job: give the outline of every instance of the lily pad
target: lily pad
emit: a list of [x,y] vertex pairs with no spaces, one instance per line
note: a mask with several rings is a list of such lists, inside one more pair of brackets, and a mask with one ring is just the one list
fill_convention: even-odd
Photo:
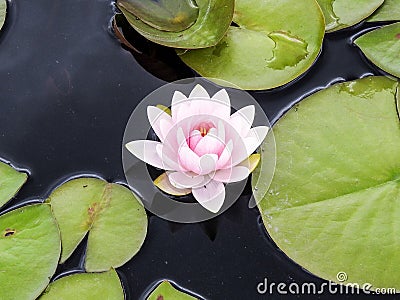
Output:
[[400,21],[400,0],[385,0],[383,5],[367,20],[370,22],[393,21]]
[[400,263],[400,220],[398,216],[400,207],[400,123],[396,105],[396,91],[400,84],[385,77],[370,77],[335,85],[309,97],[293,107],[273,127],[277,152],[277,162],[273,180],[269,188],[264,181],[270,149],[274,146],[271,138],[267,137],[263,146],[261,164],[265,166],[253,179],[254,194],[266,229],[279,248],[283,250],[290,258],[311,272],[325,279],[343,283],[338,273],[345,272],[349,282],[361,284],[370,283],[373,288],[393,287],[400,291],[400,271],[398,267]]
[[57,226],[51,212],[50,206],[45,204],[39,204],[20,208],[0,216],[0,282],[1,280],[0,291],[1,299],[34,299],[38,297],[48,284],[50,278],[54,273],[56,269],[61,249],[59,233]]
[[118,267],[124,264],[138,252],[144,241],[147,230],[147,216],[142,204],[132,192],[122,185],[111,183],[95,178],[78,178],[65,183],[52,192],[48,200],[51,205],[54,215],[60,228],[62,245],[61,263],[65,262],[85,236],[89,232],[85,263],[86,271],[93,272],[107,271],[112,267]]
[[86,300],[93,299],[124,300],[124,292],[120,280],[116,271],[112,269],[110,271],[102,273],[82,273],[66,276],[51,283],[43,294],[39,299],[42,300],[74,300],[81,299]]
[[20,189],[27,179],[27,174],[23,172],[19,172],[9,165],[0,161],[0,207],[7,203]]
[[6,0],[0,0],[0,30],[4,24],[6,16],[7,8],[7,4]]
[[[170,31],[172,24],[168,28],[169,31],[165,30],[168,19],[167,13],[159,15],[160,6],[165,11],[176,9],[176,15],[172,18],[170,23],[175,23],[175,20],[182,20],[182,8],[179,4],[185,3],[187,8],[191,6],[186,3],[193,3],[193,1],[186,0],[170,1],[162,1],[146,0],[146,5],[142,4],[144,8],[140,10],[147,13],[140,13],[138,3],[144,1],[130,0],[118,0],[117,5],[133,28],[142,35],[153,42],[163,45],[176,48],[193,49],[209,47],[217,44],[224,36],[232,20],[235,0],[197,0],[198,11],[198,15],[193,25],[188,27],[184,26],[176,31]],[[190,22],[191,18],[188,13],[184,13],[186,19]],[[159,19],[163,20],[155,20],[155,18]],[[155,9],[156,5],[159,8]],[[175,2],[171,4],[167,3]]]
[[118,4],[120,6],[151,27],[164,31],[179,32],[188,28],[196,22],[199,14],[199,9],[193,0],[177,0],[173,1],[167,0],[120,0]]
[[206,77],[224,80],[243,89],[258,90],[269,89],[286,84],[303,74],[315,61],[320,51],[325,30],[324,18],[318,4],[313,0],[268,0],[260,2],[259,0],[236,0],[235,5],[234,23],[239,27],[231,26],[226,35],[218,45],[209,48],[177,52],[183,61],[201,75]]
[[158,285],[151,293],[146,299],[151,300],[187,300],[198,299],[194,297],[181,291],[180,291],[174,287],[173,287],[169,281],[164,281]]
[[331,32],[346,28],[354,25],[360,22],[375,12],[384,2],[384,0],[317,0],[323,12],[325,17],[326,27],[326,32]]
[[358,46],[369,60],[384,71],[397,77],[400,77],[400,23],[395,23],[372,31],[356,39],[354,43]]

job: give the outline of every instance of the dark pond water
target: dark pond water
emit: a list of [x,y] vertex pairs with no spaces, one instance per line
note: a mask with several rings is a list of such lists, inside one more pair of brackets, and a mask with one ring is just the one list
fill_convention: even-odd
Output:
[[[167,82],[162,79],[174,79],[190,76],[193,72],[180,63],[166,50],[144,44],[146,56],[134,55],[124,49],[113,36],[109,27],[115,10],[109,1],[101,0],[13,0],[10,4],[7,22],[0,38],[0,156],[31,172],[30,179],[16,198],[6,208],[28,200],[43,199],[53,187],[73,175],[85,173],[96,174],[110,181],[124,181],[121,159],[121,144],[126,122],[138,102],[149,93]],[[142,250],[129,263],[118,269],[127,293],[127,299],[140,299],[151,286],[161,279],[169,279],[209,299],[281,299],[280,295],[260,296],[255,288],[266,276],[269,281],[290,283],[314,282],[319,283],[323,281],[308,273],[287,258],[267,236],[259,222],[259,212],[255,209],[248,209],[249,189],[246,194],[227,212],[215,219],[202,224],[184,225],[170,223],[150,215],[148,234]],[[307,74],[295,83],[277,90],[252,93],[272,121],[276,120],[285,109],[303,96],[336,80],[350,80],[369,74],[379,74],[349,42],[350,37],[368,26],[363,26],[327,36],[320,58]],[[57,274],[79,269],[84,246],[82,244],[75,255],[60,267]],[[303,297],[307,299],[361,299],[382,297],[320,295]]]

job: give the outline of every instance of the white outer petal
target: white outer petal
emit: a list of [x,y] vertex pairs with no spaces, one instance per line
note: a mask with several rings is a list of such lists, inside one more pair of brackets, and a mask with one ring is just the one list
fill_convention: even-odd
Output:
[[255,113],[255,109],[254,105],[251,105],[244,107],[239,110],[230,116],[230,123],[233,128],[238,132],[240,136],[244,137],[248,135],[249,131],[254,120]]
[[201,155],[199,165],[200,163],[200,175],[205,175],[210,173],[214,173],[216,169],[216,163],[218,159],[218,156],[215,154],[206,154],[202,156]]
[[211,212],[216,213],[220,210],[224,202],[225,198],[225,187],[223,183],[212,180],[209,183],[202,187],[194,189],[192,189],[192,193],[195,198],[203,207]]
[[[252,154],[261,144],[264,140],[267,134],[269,128],[266,126],[260,126],[251,129],[247,137],[236,140],[233,147],[232,156],[232,166],[235,166],[240,163]],[[226,166],[222,168],[226,168],[230,166]]]
[[154,106],[148,106],[147,109],[147,115],[151,126],[161,141],[163,142],[170,129],[172,128],[172,120],[170,116],[171,115],[169,115],[159,108]]
[[233,140],[229,140],[221,154],[217,162],[216,169],[224,168],[226,166],[230,167],[232,162]]
[[178,111],[184,107],[185,107],[185,103],[186,103],[188,99],[187,98],[184,94],[179,91],[175,91],[173,96],[171,104],[171,109],[172,119],[175,123],[177,121]]
[[244,144],[245,144],[248,156],[250,156],[261,144],[264,140],[268,132],[269,128],[270,127],[264,126],[257,126],[259,127],[252,128],[249,133],[249,134],[244,140]]
[[190,172],[185,173],[183,172],[173,172],[168,174],[168,177],[171,184],[175,187],[181,189],[197,187],[203,185],[201,184],[205,184],[205,180],[204,176],[200,175]]
[[217,131],[217,136],[220,141],[225,144],[226,135],[224,122],[222,120],[218,120]]
[[220,108],[224,111],[222,112],[223,116],[228,120],[231,112],[231,105],[230,98],[226,90],[224,89],[222,89],[212,96],[212,99],[216,101],[222,105],[222,108]]
[[179,166],[178,162],[177,162],[170,157],[174,155],[170,155],[166,154],[169,152],[165,149],[167,149],[164,144],[160,144],[156,146],[156,150],[158,155],[161,159],[165,170],[179,170],[180,167]]
[[190,94],[188,98],[210,98],[210,97],[206,90],[199,84],[197,84],[193,89]]
[[143,140],[136,140],[138,141],[133,141],[126,144],[125,146],[128,150],[130,152],[138,158],[148,164],[161,169],[170,170],[168,166],[162,162],[161,158],[158,154],[157,149],[161,143],[155,141]]
[[227,183],[239,182],[245,179],[250,175],[250,171],[247,167],[241,166],[235,166],[234,168],[228,169],[218,170],[213,177],[213,180],[220,182]]

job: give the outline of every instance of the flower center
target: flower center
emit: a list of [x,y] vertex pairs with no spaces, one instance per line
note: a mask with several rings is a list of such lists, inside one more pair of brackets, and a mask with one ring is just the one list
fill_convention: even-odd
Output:
[[209,130],[205,129],[207,128],[202,127],[201,126],[199,130],[202,137],[206,136]]
[[198,129],[197,129],[200,133],[202,137],[205,137],[209,132],[212,127],[212,124],[204,122],[203,122],[198,125]]

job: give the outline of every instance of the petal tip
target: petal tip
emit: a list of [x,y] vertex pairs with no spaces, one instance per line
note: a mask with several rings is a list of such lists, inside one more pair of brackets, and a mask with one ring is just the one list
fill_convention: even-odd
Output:
[[227,93],[226,89],[222,89],[213,95],[212,99],[219,101],[223,103],[231,104],[230,103],[230,98],[228,92]]
[[201,85],[200,84],[196,84],[196,85],[191,92],[189,96],[189,98],[210,98],[209,94],[208,93],[205,88]]

